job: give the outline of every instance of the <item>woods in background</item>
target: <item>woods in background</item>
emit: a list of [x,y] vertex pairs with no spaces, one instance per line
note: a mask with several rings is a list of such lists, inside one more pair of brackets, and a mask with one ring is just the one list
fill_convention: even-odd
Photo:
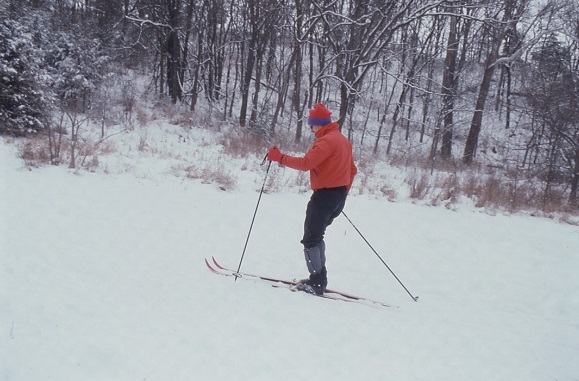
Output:
[[343,131],[359,147],[371,151],[375,157],[419,156],[431,161],[472,164],[478,161],[529,173],[543,181],[545,203],[555,187],[562,189],[570,205],[577,205],[579,178],[579,14],[575,1],[559,0],[429,0],[296,0],[288,2],[275,0],[5,0],[0,6],[0,134],[19,136],[45,132],[50,139],[60,139],[64,119],[74,144],[76,127],[85,118],[104,120],[110,97],[111,75],[132,67],[150,76],[152,92],[195,113],[201,103],[219,111],[219,119],[261,135],[290,134],[293,141],[301,141],[305,112],[316,102],[326,102]]

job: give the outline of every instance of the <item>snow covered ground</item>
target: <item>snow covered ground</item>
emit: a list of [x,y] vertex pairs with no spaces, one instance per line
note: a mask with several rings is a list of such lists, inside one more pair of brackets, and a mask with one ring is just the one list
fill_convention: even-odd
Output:
[[[214,275],[206,269],[203,258],[214,255],[232,268],[239,262],[264,173],[257,173],[253,178],[233,164],[222,167],[239,181],[236,189],[223,191],[217,186],[168,174],[159,161],[144,158],[128,171],[110,161],[103,172],[91,173],[55,167],[27,170],[15,156],[14,147],[0,141],[0,380],[310,380],[579,381],[579,227],[526,216],[490,215],[465,206],[454,211],[352,194],[344,211],[419,301],[413,301],[343,217],[336,220],[327,233],[329,279],[331,288],[378,299],[401,308],[381,309],[329,300]],[[245,271],[286,278],[303,277],[306,272],[299,241],[308,194],[282,187],[278,192],[264,193],[242,267]],[[282,181],[280,174],[271,181]]]

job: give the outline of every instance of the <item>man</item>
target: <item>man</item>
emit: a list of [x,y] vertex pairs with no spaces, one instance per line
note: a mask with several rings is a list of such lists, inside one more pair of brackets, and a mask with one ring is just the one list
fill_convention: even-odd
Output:
[[322,295],[325,291],[327,286],[327,277],[324,235],[326,229],[343,210],[347,195],[352,185],[357,169],[354,163],[352,152],[352,144],[339,130],[339,125],[331,120],[331,113],[322,103],[318,103],[309,111],[308,124],[317,138],[312,146],[303,157],[295,157],[282,154],[275,144],[268,152],[268,160],[277,162],[284,166],[298,170],[310,172],[310,182],[313,193],[307,206],[302,243],[304,247],[304,251],[307,267],[310,274],[309,278],[302,280],[296,289],[318,295]]

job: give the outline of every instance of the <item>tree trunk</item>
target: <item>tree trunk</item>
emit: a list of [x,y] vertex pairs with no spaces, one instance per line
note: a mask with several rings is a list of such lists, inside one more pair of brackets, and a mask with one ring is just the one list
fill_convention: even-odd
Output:
[[181,99],[182,93],[181,80],[180,75],[182,63],[181,60],[181,46],[178,32],[179,28],[180,6],[178,0],[174,0],[167,3],[168,8],[169,22],[171,29],[168,36],[166,45],[167,59],[167,81],[169,94],[173,103],[176,103],[178,99]]
[[[269,131],[271,134],[275,134],[277,121],[283,108],[287,94],[289,90],[290,79],[295,63],[296,58],[295,49],[295,45],[286,67],[283,71],[283,77],[282,77],[275,110],[272,120],[272,124]],[[298,45],[298,42],[294,40],[294,44]]]
[[301,104],[302,104],[301,97],[302,68],[303,57],[301,48],[300,44],[296,40],[294,50],[295,63],[294,84],[294,88],[292,96],[292,105],[297,117],[297,124],[295,138],[295,142],[298,143],[300,142],[302,137],[303,121],[302,111]]
[[[256,66],[255,71],[254,90],[252,98],[252,106],[250,116],[249,126],[253,129],[258,128],[257,123],[257,119],[259,96],[261,88],[261,80],[263,64],[263,54],[264,50],[261,44],[256,48]],[[266,39],[268,37],[263,37]]]
[[458,41],[457,16],[453,15],[450,19],[449,34],[445,62],[445,67],[443,75],[443,79],[441,92],[443,96],[443,103],[442,112],[443,126],[440,132],[441,138],[441,158],[444,160],[450,159],[452,155],[453,129],[454,105],[455,94],[456,66],[458,51]]
[[[489,53],[485,61],[483,78],[480,87],[472,120],[463,155],[463,162],[466,164],[471,164],[476,153],[480,133],[482,126],[482,121],[487,97],[490,90],[491,81],[496,67],[495,63],[498,58],[501,44],[509,28],[514,28],[517,20],[513,18],[517,10],[517,0],[505,0],[505,8],[502,21],[495,26],[494,37],[491,41],[492,45]],[[493,29],[489,29],[489,33],[493,33]]]
[[249,100],[249,89],[255,64],[255,58],[258,35],[258,24],[257,15],[259,4],[259,0],[248,0],[248,15],[249,19],[248,21],[251,26],[251,31],[247,53],[247,58],[242,80],[241,85],[241,101],[239,121],[241,127],[246,127],[247,111]]
[[485,62],[485,68],[483,78],[480,87],[472,120],[464,151],[463,160],[464,164],[471,164],[475,156],[479,137],[482,126],[483,112],[484,114],[486,100],[489,92],[492,78],[495,68],[493,64],[498,57],[498,49],[500,45],[500,40],[497,39],[492,49]]

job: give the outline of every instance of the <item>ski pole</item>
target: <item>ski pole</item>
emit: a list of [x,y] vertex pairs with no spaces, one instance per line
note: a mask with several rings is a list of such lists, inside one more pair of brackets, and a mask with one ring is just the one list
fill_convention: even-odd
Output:
[[358,233],[379,259],[395,278],[415,302],[418,301],[418,296],[413,296],[410,292],[386,263],[378,253],[372,246],[360,231],[342,210],[342,213],[345,217]]
[[[269,161],[266,172],[261,189],[257,203],[250,226],[248,234],[245,243],[240,261],[237,270],[235,274],[235,281],[237,280],[238,276],[246,250],[252,230],[253,225],[255,220],[259,205],[264,189],[271,164],[271,161]],[[267,159],[267,153],[261,164],[262,166]]]

